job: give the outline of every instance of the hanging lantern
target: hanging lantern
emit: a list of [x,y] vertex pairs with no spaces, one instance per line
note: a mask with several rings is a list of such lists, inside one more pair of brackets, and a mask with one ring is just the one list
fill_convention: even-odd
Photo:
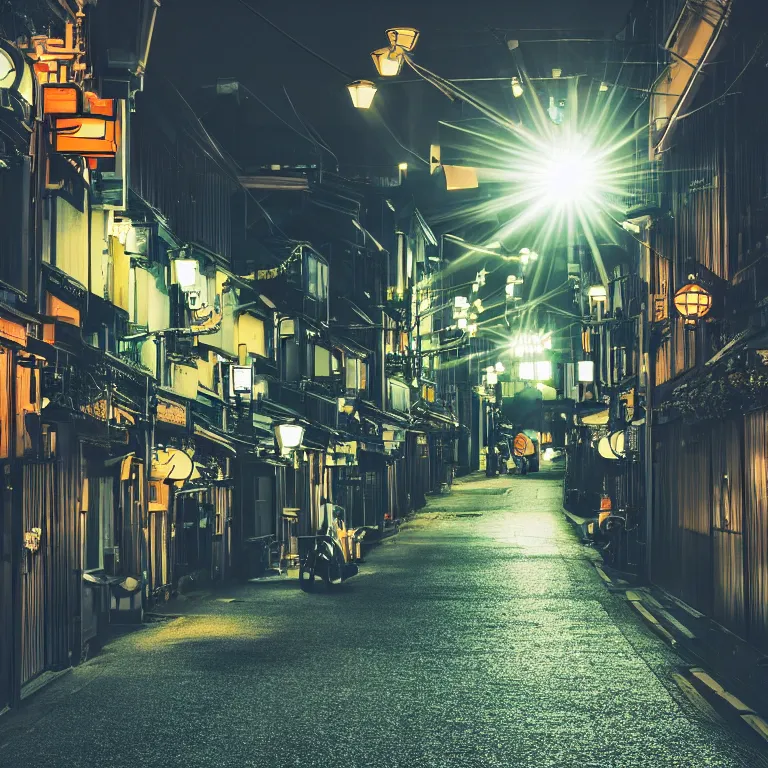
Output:
[[512,77],[511,84],[513,96],[516,98],[520,98],[524,93],[524,89],[518,77]]
[[404,51],[402,47],[396,46],[382,48],[372,52],[371,57],[380,76],[385,77],[393,77],[398,75],[401,71],[404,59]]
[[347,85],[354,107],[358,109],[369,109],[377,91],[376,85],[372,81],[366,80],[357,80]]
[[399,47],[409,52],[414,49],[419,38],[419,32],[416,28],[400,27],[388,29],[386,33],[392,47]]
[[689,282],[679,289],[674,296],[674,306],[684,321],[684,325],[688,328],[693,329],[697,327],[699,321],[708,314],[712,306],[712,296],[710,292],[697,282],[694,275],[688,275]]
[[625,458],[626,454],[625,449],[625,434],[622,430],[609,433],[609,435],[600,439],[597,446],[599,455],[604,458],[610,460],[616,460]]

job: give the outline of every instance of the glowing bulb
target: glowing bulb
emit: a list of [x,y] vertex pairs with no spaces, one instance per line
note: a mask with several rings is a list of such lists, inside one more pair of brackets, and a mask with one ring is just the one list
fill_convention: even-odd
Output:
[[518,77],[513,77],[511,83],[513,95],[516,99],[522,96],[524,91],[523,86],[522,86]]
[[575,143],[570,146],[553,147],[542,166],[539,182],[542,194],[553,203],[559,205],[570,205],[581,202],[593,196],[595,191],[597,172],[595,160],[585,145]]

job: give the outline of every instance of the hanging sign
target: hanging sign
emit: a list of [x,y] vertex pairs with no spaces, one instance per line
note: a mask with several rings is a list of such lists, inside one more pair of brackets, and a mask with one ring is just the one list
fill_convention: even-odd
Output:
[[185,405],[176,402],[162,397],[158,397],[156,412],[158,422],[170,424],[176,426],[187,427],[187,409]]

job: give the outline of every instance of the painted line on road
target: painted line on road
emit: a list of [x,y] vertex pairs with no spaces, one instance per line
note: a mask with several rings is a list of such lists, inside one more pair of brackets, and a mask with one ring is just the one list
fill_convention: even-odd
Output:
[[595,565],[595,569],[602,580],[608,584],[613,585],[613,583],[611,579],[604,571],[599,565]]
[[756,714],[742,714],[741,717],[749,726],[765,740],[768,741],[768,723]]
[[677,642],[674,638],[645,607],[639,600],[630,600],[630,603],[653,628],[657,632],[672,645],[676,646]]
[[693,685],[689,680],[679,673],[673,673],[672,677],[685,696],[702,715],[712,722],[722,722],[722,719],[715,709]]
[[726,701],[741,714],[754,714],[753,709],[748,706],[734,695],[724,689],[725,688],[701,668],[694,667],[690,669],[691,674],[699,680],[711,690]]
[[648,592],[644,592],[644,598],[656,611],[659,614],[687,639],[692,640],[696,639],[696,635],[687,627],[670,613]]

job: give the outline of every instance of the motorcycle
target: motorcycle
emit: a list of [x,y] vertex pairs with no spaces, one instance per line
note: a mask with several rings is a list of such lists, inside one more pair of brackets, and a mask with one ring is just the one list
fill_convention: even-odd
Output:
[[323,581],[328,589],[332,589],[358,573],[360,569],[355,561],[360,559],[362,539],[365,535],[365,530],[348,530],[343,519],[343,509],[334,505],[325,504],[326,512],[323,523],[316,536],[305,537],[313,540],[306,554],[301,560],[299,574],[299,582],[301,590],[309,592],[314,589],[316,582]]

